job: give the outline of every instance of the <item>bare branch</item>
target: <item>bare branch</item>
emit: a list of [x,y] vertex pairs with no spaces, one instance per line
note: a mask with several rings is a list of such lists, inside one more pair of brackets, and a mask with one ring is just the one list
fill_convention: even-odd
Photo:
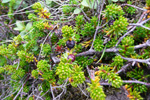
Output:
[[115,73],[118,74],[126,70],[127,68],[128,67],[132,64],[130,63],[125,64],[127,65],[122,66],[120,70],[117,72]]
[[128,4],[123,4],[120,6],[128,6],[133,7],[140,10],[145,11],[147,11],[147,9],[145,9],[138,7],[134,5]]
[[96,27],[96,31],[95,31],[93,40],[92,44],[90,48],[91,51],[92,49],[94,44],[95,38],[96,40],[96,35],[97,35],[99,28],[100,30],[99,23],[101,18],[101,14],[104,4],[105,0],[103,0],[103,3],[102,1],[100,12],[98,16],[98,25]]

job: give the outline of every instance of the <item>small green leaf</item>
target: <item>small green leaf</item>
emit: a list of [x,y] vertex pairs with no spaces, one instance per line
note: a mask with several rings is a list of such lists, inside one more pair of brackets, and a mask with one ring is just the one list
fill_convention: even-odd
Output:
[[119,0],[112,0],[113,2],[117,2]]
[[18,27],[14,28],[14,30],[21,31],[25,29],[25,27],[24,23],[20,21],[16,21],[16,26]]
[[11,0],[2,0],[2,3],[7,3]]
[[33,46],[35,47],[31,50],[33,51],[37,51],[38,50],[38,46]]
[[24,31],[21,31],[20,34],[22,38],[23,38],[26,33],[25,29]]
[[89,7],[89,3],[88,5],[87,0],[83,0],[81,3],[83,6],[88,7]]
[[32,23],[30,21],[26,26],[25,30],[29,31],[31,28],[32,27]]
[[98,4],[94,1],[96,0],[83,0],[81,3],[83,6],[88,7],[92,9],[94,5],[94,9],[96,9],[98,5],[100,2],[101,1],[97,1],[98,3]]
[[20,6],[21,2],[22,2],[22,6],[25,7],[27,7],[27,3],[23,1],[23,3],[22,0],[16,0],[15,4],[13,5],[13,9],[16,9]]
[[50,3],[54,0],[46,0],[46,4],[52,4]]
[[126,0],[121,0],[119,1],[124,2]]
[[74,10],[74,14],[78,14],[82,11],[78,8],[77,8]]

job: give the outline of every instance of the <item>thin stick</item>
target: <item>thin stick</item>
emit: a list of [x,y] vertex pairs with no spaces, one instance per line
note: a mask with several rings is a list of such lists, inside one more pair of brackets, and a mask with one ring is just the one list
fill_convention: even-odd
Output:
[[42,44],[38,58],[39,61],[41,54],[43,46],[45,42],[48,37],[49,36],[50,36],[54,29],[58,26],[56,24],[53,29],[53,30],[51,30],[45,38]]

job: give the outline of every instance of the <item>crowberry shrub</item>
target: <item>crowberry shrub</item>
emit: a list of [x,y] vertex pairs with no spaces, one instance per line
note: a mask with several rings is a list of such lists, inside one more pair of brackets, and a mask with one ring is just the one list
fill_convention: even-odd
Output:
[[[125,96],[133,100],[140,100],[145,99],[149,84],[148,75],[150,60],[150,43],[149,14],[150,4],[149,0],[146,0],[146,7],[142,8],[127,4],[120,4],[120,2],[107,4],[106,0],[101,0],[97,2],[97,0],[53,0],[46,0],[46,2],[41,1],[35,3],[31,0],[32,5],[28,6],[28,2],[17,0],[2,0],[0,3],[0,25],[2,30],[0,33],[0,38],[2,31],[5,38],[0,39],[0,99],[9,100],[21,100],[27,99],[31,100],[42,99],[48,100],[53,99],[82,99],[105,100],[108,94],[104,85],[109,85],[110,88],[120,89],[124,89],[126,92]],[[134,23],[130,23],[129,19],[125,17],[129,14],[139,15],[135,19]],[[75,96],[72,91],[80,90],[82,94],[76,93],[81,97]],[[141,10],[140,13],[135,11],[135,9]],[[126,2],[131,4],[131,2]]]

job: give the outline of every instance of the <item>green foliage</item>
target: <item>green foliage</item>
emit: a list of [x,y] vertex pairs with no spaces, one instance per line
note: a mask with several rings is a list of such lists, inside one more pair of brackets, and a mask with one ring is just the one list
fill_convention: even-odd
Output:
[[98,18],[95,16],[90,19],[91,23],[94,27],[95,29],[98,23]]
[[96,37],[96,38],[94,42],[94,49],[97,51],[102,51],[104,47],[102,38],[100,37]]
[[[145,76],[144,74],[144,70],[143,70],[140,68],[136,68],[132,71],[127,72],[127,76],[131,78],[133,78],[133,77],[137,80],[146,82],[146,78],[150,76],[148,75]],[[147,92],[147,88],[146,85],[136,84],[132,83],[134,84],[129,84],[129,86],[134,88],[134,90],[141,93],[146,92]]]
[[10,19],[11,18],[14,16],[10,15],[9,14],[12,14],[13,12],[13,7],[15,4],[15,0],[10,0],[9,5],[9,12],[8,13]]
[[46,60],[41,60],[37,63],[37,67],[39,71],[44,72],[49,72],[50,66],[47,62]]
[[12,0],[3,0],[2,3],[7,3]]
[[28,20],[29,19],[32,21],[37,21],[37,19],[38,19],[36,15],[32,13],[31,12],[28,16]]
[[70,76],[72,72],[71,68],[69,68],[73,66],[72,65],[66,64],[67,65],[63,64],[62,66],[58,66],[56,72],[57,75],[58,73],[59,77],[60,78],[65,79],[69,77],[70,77]]
[[80,44],[76,45],[75,44],[75,48],[74,46],[76,52],[78,53],[82,51],[82,45]]
[[81,34],[84,36],[90,36],[94,34],[95,30],[93,25],[91,24],[93,23],[86,22],[84,25],[84,30],[81,30]]
[[85,80],[84,72],[83,72],[81,67],[77,65],[75,65],[73,71],[72,75],[71,73],[71,79],[70,77],[71,81],[70,82],[72,86],[77,87],[77,85],[83,83]]
[[78,5],[79,4],[78,1],[74,0],[69,0],[67,3],[62,6],[62,11],[64,14],[64,16],[67,16],[73,14],[71,13],[76,14],[78,14],[82,11],[76,7],[74,7],[74,5]]
[[97,1],[97,3],[95,3],[95,0],[83,0],[81,3],[82,6],[87,7],[92,9],[96,9],[98,5],[100,2],[101,1]]
[[24,23],[20,21],[16,21],[16,25],[17,27],[13,29],[15,30],[22,31],[26,28],[25,27]]
[[77,85],[83,83],[85,80],[84,71],[83,73],[81,69],[83,69],[75,63],[70,64],[71,59],[68,60],[63,57],[62,56],[60,63],[59,63],[57,68],[56,71],[56,75],[59,75],[59,78],[64,80],[68,78],[70,83],[71,83],[71,85],[76,87]]
[[16,65],[5,65],[4,67],[0,67],[1,68],[1,72],[6,71],[7,73],[7,75],[11,75],[11,78],[15,80],[20,80],[25,74],[25,70],[22,68],[16,69],[20,66]]
[[73,11],[75,8],[68,5],[64,5],[62,8],[63,13],[68,14],[72,12],[73,12]]
[[52,37],[51,38],[52,45],[56,44],[56,43],[58,39],[58,37],[53,33]]
[[[76,88],[80,84],[90,81],[89,76],[91,77],[91,83],[87,83],[87,89],[90,94],[91,99],[96,100],[105,100],[106,95],[104,94],[103,87],[99,84],[101,83],[100,79],[102,79],[106,82],[110,83],[113,87],[118,88],[122,86],[124,81],[120,78],[127,79],[135,79],[142,82],[147,82],[146,80],[149,75],[145,75],[143,69],[138,68],[138,69],[133,66],[133,70],[126,73],[127,77],[121,76],[121,78],[118,74],[114,73],[119,70],[125,63],[121,56],[115,56],[116,50],[119,50],[119,52],[122,56],[142,60],[150,58],[150,48],[146,45],[141,49],[134,51],[134,45],[138,45],[141,43],[145,43],[150,37],[150,31],[142,27],[138,27],[128,36],[124,37],[120,43],[117,47],[113,48],[116,44],[118,39],[127,31],[127,27],[129,24],[124,16],[128,13],[132,15],[135,13],[135,9],[132,7],[125,7],[124,11],[122,10],[122,6],[116,5],[120,3],[117,1],[125,1],[123,0],[109,0],[104,4],[103,8],[104,10],[100,13],[104,15],[99,15],[100,7],[96,4],[103,4],[100,0],[99,1],[93,0],[72,0],[66,1],[62,0],[56,1],[50,0],[46,0],[46,2],[35,2],[32,6],[34,12],[26,13],[29,10],[28,7],[24,9],[24,1],[20,0],[4,0],[0,2],[1,6],[0,7],[0,14],[5,16],[5,14],[9,13],[9,18],[6,17],[4,24],[6,29],[8,29],[7,33],[10,34],[15,33],[11,37],[7,36],[6,40],[0,40],[0,80],[4,81],[3,83],[10,85],[2,89],[10,91],[13,95],[11,96],[3,94],[10,97],[4,98],[9,100],[13,99],[18,93],[22,94],[25,93],[26,95],[19,96],[15,99],[25,99],[31,91],[34,94],[32,90],[31,84],[35,86],[34,88],[37,88],[40,93],[39,97],[41,96],[45,99],[50,100],[52,95],[50,89],[54,91],[54,95],[61,94],[59,89],[64,89],[71,85]],[[140,93],[146,92],[148,88],[144,85],[138,84],[133,83],[128,85],[130,89],[127,89],[129,99],[142,99]],[[71,50],[67,48],[68,46],[66,42],[74,40],[75,46]],[[95,41],[92,40],[95,32],[97,27],[99,28]],[[100,57],[100,56],[104,58],[99,62],[95,63],[95,60]],[[97,68],[97,66],[102,63],[110,64],[108,66],[103,66],[103,65]],[[75,58],[75,62],[67,56],[71,54]],[[111,25],[107,25],[107,22],[111,20],[115,21]],[[110,1],[119,3],[106,5]],[[94,50],[89,49],[93,41]],[[149,21],[143,25],[149,28]],[[14,20],[12,15],[15,9],[15,18]],[[33,97],[28,98],[32,100],[37,98],[33,96]],[[102,54],[98,53],[104,49],[104,52]],[[142,68],[147,66],[147,64],[143,64]],[[20,93],[20,87],[23,86],[23,88]],[[146,10],[149,5],[148,0]],[[106,49],[108,53],[104,53]],[[132,2],[128,1],[129,5]],[[21,14],[21,16],[16,15],[17,14]],[[58,26],[54,28],[55,24]],[[95,72],[95,77],[94,75],[92,72]],[[24,16],[27,14],[28,17]],[[1,20],[3,21],[3,16]],[[106,43],[103,45],[104,41]],[[135,64],[139,64],[138,62]],[[0,90],[0,94],[2,93]]]
[[76,32],[80,33],[82,28],[83,28],[84,20],[83,19],[83,15],[78,15],[78,17],[77,15],[75,19],[76,21],[76,28],[75,26]]
[[35,21],[37,22],[33,22],[33,28],[40,30],[43,30],[44,28],[44,26],[43,21]]
[[16,45],[20,43],[21,43],[22,39],[23,40],[21,36],[22,35],[17,35],[19,36],[14,37],[13,41],[14,41]]
[[[5,58],[4,57],[3,60],[4,61],[4,59],[7,58],[12,60],[15,59],[16,55],[12,55],[15,53],[16,53],[16,49],[17,45],[14,44],[16,43],[11,43],[13,44],[9,44],[7,48],[7,45],[1,45],[0,48],[0,55],[3,55]],[[1,63],[5,64],[3,63],[5,62],[1,62]]]
[[14,71],[14,72],[11,76],[12,79],[17,80],[22,78],[25,74],[25,70],[24,70],[20,68],[18,70]]
[[[46,92],[47,91],[48,91],[50,87],[50,83],[47,81],[43,81],[42,87],[42,91]],[[48,95],[48,97],[49,97],[49,96]]]
[[36,29],[32,29],[34,30],[30,32],[29,35],[24,36],[24,39],[25,37],[26,41],[31,41],[29,40],[35,41],[33,40],[38,41],[35,39],[38,39],[40,37],[44,37],[45,35],[45,34],[41,29],[41,31]]
[[73,31],[72,26],[66,26],[68,25],[62,27],[62,34],[63,32],[62,36],[68,38],[72,37],[72,36],[74,32],[74,29]]
[[137,92],[135,89],[131,92],[129,93],[134,96],[133,97],[132,99],[131,97],[131,100],[135,100],[135,99],[139,100],[143,100],[144,99],[140,96],[140,92]]
[[83,23],[84,25],[83,15],[78,15],[78,17],[77,15],[75,19],[76,21],[76,25],[81,26]]
[[2,74],[5,70],[3,67],[0,67],[0,74]]
[[[50,55],[51,51],[51,46],[48,44],[43,44],[45,45],[41,44],[42,48],[42,55]],[[42,45],[43,45],[43,46],[42,47]]]
[[55,74],[54,76],[55,73],[51,70],[47,72],[44,72],[42,75],[42,76],[44,79],[45,80],[46,80],[51,83],[55,82],[56,81],[55,78]]
[[74,29],[72,29],[72,26],[71,26],[66,25],[62,27],[62,34],[63,38],[59,40],[58,44],[60,45],[64,45],[63,46],[67,43],[65,42],[71,39],[76,40],[74,41],[79,41],[80,39],[79,40],[80,36],[81,35],[75,34]]
[[27,6],[26,2],[21,0],[2,0],[0,3],[2,4],[0,5],[7,6],[9,8],[8,11],[8,16],[9,18],[13,18],[13,14],[14,10],[18,8],[19,7],[21,2],[22,2],[22,6],[25,7]]
[[114,22],[113,25],[112,25],[108,28],[106,28],[106,31],[108,31],[106,35],[112,37],[114,34],[116,40],[119,36],[123,36],[122,35],[127,29],[127,27],[129,23],[127,22],[127,18],[126,18],[122,16],[120,16],[119,19]]
[[106,95],[104,93],[103,88],[104,87],[100,86],[99,79],[94,79],[96,80],[91,80],[92,83],[90,83],[92,84],[88,83],[89,87],[87,89],[90,93],[90,97],[94,100],[105,100]]
[[115,56],[115,58],[113,58],[113,63],[111,63],[111,67],[112,66],[118,70],[123,66],[123,58],[122,60],[121,56]]
[[121,87],[123,83],[121,77],[114,73],[112,69],[111,71],[110,68],[111,67],[105,66],[101,65],[103,66],[98,67],[99,69],[100,70],[94,73],[100,77],[100,78],[104,79],[108,79],[108,83],[111,83],[113,87],[117,88]]
[[25,51],[21,50],[20,52],[19,50],[17,54],[20,59],[28,62],[33,62],[34,58],[34,55],[30,53],[28,53]]
[[106,47],[110,48],[115,46],[117,42],[116,39],[112,38],[107,44]]
[[29,87],[25,85],[24,86],[23,91],[26,93],[30,92],[29,91]]
[[135,69],[132,71],[127,72],[127,76],[132,77],[130,78],[134,77],[136,79],[143,78],[145,77],[141,77],[144,75],[144,71],[141,69],[135,68],[137,69]]
[[132,56],[130,55],[134,54],[134,50],[133,46],[134,42],[133,38],[129,36],[126,37],[122,39],[124,40],[121,41],[121,45],[119,47],[122,49],[118,51],[121,53],[121,55],[126,56]]
[[[135,90],[140,93],[146,92],[144,93],[146,93],[148,89],[146,85],[136,84],[130,84],[132,85],[128,85],[134,88],[134,90]],[[145,82],[146,82],[146,81],[145,80]]]
[[4,67],[5,71],[8,71],[7,75],[8,74],[9,75],[15,71],[13,70],[17,67],[16,66],[10,65],[5,65]]
[[120,88],[123,84],[123,82],[120,76],[117,75],[119,74],[111,73],[110,72],[110,76],[108,73],[108,83],[110,83],[111,81],[112,86],[116,88]]
[[132,46],[134,43],[133,37],[132,39],[130,36],[125,37],[122,41],[121,41],[123,46]]
[[126,1],[124,0],[108,0],[109,3],[121,1],[122,2]]
[[70,74],[73,73],[73,69],[72,71],[73,67],[73,64],[68,63],[64,63],[67,62],[67,59],[64,59],[63,61],[62,59],[58,65],[57,69],[56,70],[56,75],[59,75],[59,78],[64,79],[68,78],[72,75]]
[[150,54],[149,50],[150,48],[149,47],[145,49],[144,50],[144,51],[142,55],[141,54],[141,58],[147,59],[150,58]]
[[120,16],[124,15],[125,14],[121,7],[122,6],[119,6],[115,4],[109,4],[111,5],[107,5],[104,13],[105,13],[105,17],[107,17],[109,19],[115,19],[119,17]]
[[133,88],[133,89],[129,86],[127,85],[125,86],[128,92],[127,98],[128,96],[130,100],[142,100],[144,99],[140,96],[140,92],[136,91],[137,90]]
[[34,100],[33,97],[29,97],[29,100]]
[[46,60],[40,60],[37,64],[37,69],[36,70],[32,70],[32,75],[34,78],[38,78],[38,75],[41,75],[44,80],[46,80],[50,83],[52,83],[56,81],[55,78],[54,72],[51,70],[50,71],[50,66]]
[[0,55],[1,63],[0,61],[0,66],[5,66],[3,65],[7,63],[7,59],[3,56]]
[[[144,28],[140,27],[136,27],[136,29],[137,30],[133,31],[133,37],[136,42],[135,43],[137,44],[142,43],[143,40],[149,38],[150,36],[150,31]],[[149,23],[146,23],[145,26],[148,27],[149,25]]]
[[150,7],[150,0],[146,0],[146,6],[149,7]]
[[38,78],[38,71],[36,70],[32,70],[31,75],[32,73],[32,77],[37,78]]
[[[124,7],[124,10],[128,13],[132,15],[135,14],[136,9],[132,7],[128,6],[130,7]],[[132,3],[130,0],[126,2],[129,4],[133,4]]]
[[69,4],[78,4],[78,1],[74,0],[70,0]]
[[77,60],[78,64],[84,68],[89,65],[91,65],[94,60],[93,59],[89,59],[89,57],[82,56],[80,57],[76,57],[76,62]]
[[33,3],[35,4],[31,7],[36,10],[34,11],[36,12],[40,12],[43,8],[40,2],[35,2],[37,3]]

